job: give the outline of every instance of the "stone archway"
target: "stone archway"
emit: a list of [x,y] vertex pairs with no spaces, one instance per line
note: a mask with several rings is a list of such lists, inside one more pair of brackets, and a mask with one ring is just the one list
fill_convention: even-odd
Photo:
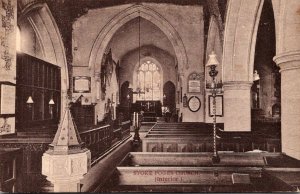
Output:
[[[236,1],[229,1],[226,19],[224,39],[223,58],[223,75],[222,75],[224,83],[224,130],[229,131],[251,131],[251,119],[250,90],[253,80],[254,56],[255,52],[256,38],[257,31],[263,4],[264,1],[258,0],[251,1],[241,0]],[[239,112],[239,114],[235,113]]]
[[66,57],[65,50],[59,30],[54,18],[53,17],[49,8],[45,3],[30,3],[21,10],[21,14],[18,19],[18,25],[22,25],[22,21],[26,20],[29,22],[36,36],[41,49],[42,56],[41,57],[42,59],[58,66],[61,68],[61,114],[62,116],[66,105],[66,101],[67,91],[69,87],[69,79],[67,63]]
[[89,67],[92,72],[96,72],[100,71],[100,68],[103,55],[108,44],[112,37],[119,28],[129,21],[137,17],[141,17],[151,22],[160,28],[169,39],[174,49],[177,59],[178,66],[180,72],[183,72],[184,67],[188,68],[188,60],[185,48],[183,43],[179,35],[173,26],[164,18],[158,13],[148,7],[141,5],[135,5],[124,10],[111,19],[107,25],[99,34],[92,48],[90,55],[89,63]]
[[[223,62],[224,100],[224,129],[228,131],[248,131],[251,129],[250,100],[250,88],[252,84],[252,80],[254,63],[254,55],[257,29],[264,0],[258,0],[251,1],[243,0],[236,0],[234,1],[229,1],[227,13],[224,39]],[[300,90],[290,88],[297,88],[300,84],[300,44],[294,44],[300,41],[300,32],[298,29],[300,25],[299,9],[300,3],[296,0],[284,1],[286,0],[271,0],[274,14],[276,33],[276,55],[273,59],[280,68],[281,78],[281,129],[282,151],[288,155],[295,158],[300,159],[300,133],[299,129],[300,121]],[[237,112],[241,113],[239,115],[235,114]]]

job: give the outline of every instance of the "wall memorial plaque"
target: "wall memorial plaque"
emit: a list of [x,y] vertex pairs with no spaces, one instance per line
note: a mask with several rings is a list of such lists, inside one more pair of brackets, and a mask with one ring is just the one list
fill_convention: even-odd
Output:
[[191,110],[189,111],[196,112],[201,108],[201,103],[200,99],[196,96],[193,96],[189,98],[188,103],[188,108]]
[[90,93],[91,91],[91,78],[86,76],[77,76],[73,78],[73,83],[74,88],[73,89],[74,93]]
[[[216,98],[216,116],[223,117],[223,96],[221,95],[217,95]],[[209,116],[212,117],[213,115],[213,96],[211,95],[209,95]]]
[[201,78],[202,78],[201,74],[197,73],[193,72],[195,73],[191,73],[188,77],[188,92],[191,93],[201,93]]
[[5,116],[14,115],[15,113],[15,84],[14,84],[10,82],[0,82],[0,103],[0,115]]

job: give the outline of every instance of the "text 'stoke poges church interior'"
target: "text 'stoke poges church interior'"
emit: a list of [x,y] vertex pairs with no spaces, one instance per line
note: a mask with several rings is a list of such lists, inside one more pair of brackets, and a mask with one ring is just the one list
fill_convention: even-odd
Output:
[[92,0],[0,0],[0,55],[0,192],[276,192],[299,191],[300,185],[300,0]]

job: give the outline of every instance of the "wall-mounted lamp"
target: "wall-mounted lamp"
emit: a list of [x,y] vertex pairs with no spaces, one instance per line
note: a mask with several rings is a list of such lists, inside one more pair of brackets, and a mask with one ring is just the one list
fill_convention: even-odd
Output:
[[52,97],[49,102],[49,105],[54,105],[55,103]]
[[28,107],[28,108],[32,108],[32,106],[34,103],[34,102],[31,96],[29,96],[26,102],[26,103]]
[[166,95],[164,93],[163,98],[165,101],[166,99]]
[[51,98],[48,104],[49,104],[49,112],[52,118],[53,111],[53,107],[55,103],[52,97]]

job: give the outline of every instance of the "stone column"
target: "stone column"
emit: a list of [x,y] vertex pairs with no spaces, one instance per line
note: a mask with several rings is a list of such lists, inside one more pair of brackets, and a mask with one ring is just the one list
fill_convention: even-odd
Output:
[[100,99],[101,97],[101,76],[100,78],[101,73],[99,72],[95,72],[94,76],[95,78],[95,80],[96,84],[95,82],[96,91],[95,89],[96,93],[96,101]]
[[234,81],[230,82],[225,82],[223,88],[224,86],[224,130],[227,131],[251,131],[251,106],[250,91],[252,83],[251,82],[243,81]]
[[299,90],[300,82],[300,51],[292,51],[274,57],[274,61],[279,65],[281,74],[281,132],[282,152],[284,152],[288,155],[297,159],[300,160],[300,88]]

